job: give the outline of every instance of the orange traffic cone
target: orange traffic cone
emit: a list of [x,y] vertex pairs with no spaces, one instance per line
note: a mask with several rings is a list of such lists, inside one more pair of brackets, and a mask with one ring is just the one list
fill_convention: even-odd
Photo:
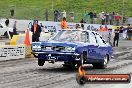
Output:
[[26,33],[26,34],[24,42],[25,45],[30,45],[30,41],[29,30],[27,28]]

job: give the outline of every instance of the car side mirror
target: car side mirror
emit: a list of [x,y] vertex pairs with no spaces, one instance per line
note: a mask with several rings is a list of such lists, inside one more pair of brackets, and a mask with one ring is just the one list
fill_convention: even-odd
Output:
[[100,48],[100,45],[98,43],[97,47]]

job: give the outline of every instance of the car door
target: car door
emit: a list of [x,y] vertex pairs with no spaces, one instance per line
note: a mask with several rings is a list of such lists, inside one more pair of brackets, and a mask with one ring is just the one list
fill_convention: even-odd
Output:
[[97,55],[97,52],[96,54],[98,46],[95,35],[93,34],[95,33],[89,32],[89,45],[87,46],[88,52],[88,60],[91,59],[96,59]]
[[96,34],[96,38],[98,46],[98,50],[97,48],[96,53],[98,55],[98,59],[101,59],[106,55],[107,51],[107,46],[108,48],[106,41],[101,37],[103,36],[100,36],[97,32]]

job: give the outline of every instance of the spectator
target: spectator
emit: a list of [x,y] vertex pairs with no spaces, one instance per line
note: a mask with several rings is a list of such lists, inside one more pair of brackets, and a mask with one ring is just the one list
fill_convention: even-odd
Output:
[[105,23],[105,17],[106,19],[105,14],[106,13],[102,12],[100,14],[99,12],[99,17],[101,21],[101,24],[104,25]]
[[114,17],[114,13],[110,13],[109,16],[110,25],[113,25]]
[[10,19],[6,18],[5,24],[8,28],[9,24],[9,20]]
[[103,31],[101,32],[105,31],[108,31],[107,25],[105,25],[105,27],[100,26],[99,31]]
[[116,30],[115,28],[115,32],[113,33],[115,33],[113,45],[115,48],[115,43],[116,41],[116,46],[118,46],[119,36],[119,31],[120,31],[118,26]]
[[10,11],[12,18],[14,15],[14,9],[11,9]]
[[72,22],[74,21],[74,13],[72,13],[74,12],[70,13],[70,17]]
[[80,23],[87,23],[83,20],[85,19],[81,19]]
[[120,26],[119,25],[121,19],[121,16],[119,16],[118,12],[117,15],[115,15],[116,26]]
[[[9,19],[7,17],[5,23],[6,27],[10,26],[9,25]],[[8,38],[8,35],[7,30],[4,34],[5,37]],[[9,32],[9,33],[12,39],[13,34],[12,36],[12,33]]]
[[46,21],[48,21],[48,17],[49,13],[48,15],[48,9],[46,9],[45,14]]
[[104,26],[103,31],[108,31],[108,28],[106,24],[105,27]]
[[81,27],[84,31],[84,24],[81,24]]
[[82,18],[87,24],[88,22],[89,16],[87,11],[86,11],[82,14]]
[[65,9],[62,13],[62,18],[66,18],[66,12]]
[[58,22],[58,12],[59,14],[58,10],[55,10],[54,13],[54,21],[57,22]]
[[130,17],[127,19],[128,25],[132,24],[132,18]]
[[111,43],[112,39],[111,40],[112,36],[112,29],[108,29],[108,34],[109,32],[108,37],[108,38],[107,42],[111,45],[112,45],[112,41]]
[[95,13],[91,12],[87,14],[90,16],[90,23],[93,24],[93,18],[94,14]]
[[44,30],[44,25],[43,27],[42,23],[40,23],[41,30],[44,31],[43,28]]
[[106,19],[105,17],[105,24],[108,24],[109,18],[109,14],[107,12],[105,15]]
[[65,16],[61,22],[61,27],[62,29],[66,29],[67,28],[67,24]]
[[119,38],[122,39],[123,39],[123,28],[125,27],[121,26],[119,29]]
[[78,24],[76,24],[76,29],[80,28],[80,25]]
[[127,29],[128,29],[127,31],[127,35],[129,41],[130,40],[132,39],[132,26],[129,25]]
[[123,22],[122,26],[123,25],[126,23],[126,18],[127,17],[123,16],[122,24]]
[[17,35],[18,33],[17,32],[17,28],[16,27],[17,21],[15,21],[13,27],[13,35]]
[[93,13],[93,23],[96,24],[97,18],[97,14],[95,13]]
[[39,24],[38,26],[38,22],[39,21],[35,20],[32,26],[31,31],[33,33],[32,36],[32,42],[38,42],[39,40],[40,35],[41,31],[41,28]]
[[100,28],[99,27],[98,31],[103,31],[103,27],[101,25]]

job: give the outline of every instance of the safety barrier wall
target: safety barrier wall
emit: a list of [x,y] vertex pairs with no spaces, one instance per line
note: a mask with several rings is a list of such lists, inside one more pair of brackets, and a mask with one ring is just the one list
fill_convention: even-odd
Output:
[[[17,20],[17,28],[18,30],[16,31],[25,31],[26,28],[27,30],[28,26],[30,28],[32,23],[34,22],[31,20],[23,20],[13,19],[9,19],[10,21],[9,27],[11,27],[12,29],[15,20],[16,22]],[[44,27],[44,29],[50,29],[51,31],[55,30],[53,31],[60,30],[61,29],[60,24],[60,22],[46,21],[39,21],[39,25],[41,22]],[[93,29],[99,28],[100,24],[84,24],[84,28],[86,29],[90,29],[95,30]],[[75,28],[76,26],[76,24],[81,24],[79,23],[72,23],[68,22],[68,28]],[[115,27],[111,25],[107,25],[108,28],[113,28]],[[1,19],[1,22],[4,24],[5,23],[5,19]],[[103,26],[105,26],[104,24]]]
[[15,59],[25,58],[25,45],[0,45],[0,61],[4,60],[8,60]]

